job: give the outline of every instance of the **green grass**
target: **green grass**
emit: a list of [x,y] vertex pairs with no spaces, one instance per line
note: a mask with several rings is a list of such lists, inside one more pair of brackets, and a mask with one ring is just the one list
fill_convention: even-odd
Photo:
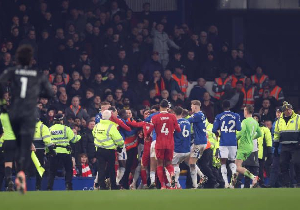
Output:
[[296,210],[300,208],[300,189],[245,189],[223,190],[218,190],[147,190],[125,191],[76,191],[68,192],[64,191],[44,192],[29,192],[25,195],[21,195],[16,192],[11,193],[7,192],[0,193],[0,210],[7,210],[58,210],[62,209],[67,210],[108,210],[115,209],[122,210],[133,209],[145,210],[149,209],[154,210],[167,209],[176,210],[174,209],[189,210],[206,210],[210,209],[219,210],[231,210],[235,209],[248,210],[287,210],[289,209]]

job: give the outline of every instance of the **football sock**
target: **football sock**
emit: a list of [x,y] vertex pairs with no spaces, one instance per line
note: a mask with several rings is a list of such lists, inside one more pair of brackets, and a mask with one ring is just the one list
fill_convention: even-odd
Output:
[[178,187],[179,181],[180,169],[178,165],[177,164],[174,168],[175,177],[175,181],[177,184]]
[[163,187],[165,185],[164,174],[163,166],[157,166],[157,174],[160,182]]
[[155,171],[150,171],[150,178],[151,184],[154,183],[155,183]]
[[169,177],[174,176],[174,168],[172,164],[171,164],[167,166],[166,167],[166,168],[170,175],[171,176]]
[[135,170],[133,178],[133,183],[136,183],[140,175],[141,171],[141,166],[140,165],[138,166],[137,167]]
[[123,167],[119,167],[118,172],[117,170],[116,184],[119,185],[119,183],[123,177],[125,170],[125,168]]
[[6,181],[7,185],[11,180],[12,182],[12,168],[8,167],[5,167],[5,173]]
[[197,186],[197,172],[195,167],[190,167],[190,172],[193,185],[194,188],[198,187]]
[[200,177],[200,178],[204,176],[205,175],[201,172],[200,168],[196,165],[196,167],[195,165],[197,173]]
[[244,176],[249,177],[252,181],[255,177],[255,176],[247,170],[246,170],[244,174]]
[[143,185],[147,184],[147,174],[145,169],[141,169],[141,177]]
[[233,175],[234,173],[235,175],[236,171],[237,168],[235,163],[230,163],[229,166],[232,172]]
[[228,180],[227,169],[226,164],[222,164],[221,167],[221,172],[223,179],[225,183],[225,185],[228,185]]
[[166,170],[164,170],[164,183],[165,183],[168,184],[166,183],[171,183],[171,178],[169,172]]

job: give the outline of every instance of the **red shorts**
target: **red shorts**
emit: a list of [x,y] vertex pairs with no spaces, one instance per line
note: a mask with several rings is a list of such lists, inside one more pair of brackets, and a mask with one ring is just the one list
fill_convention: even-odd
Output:
[[150,152],[151,142],[145,142],[144,144],[144,148],[141,161],[142,166],[147,167],[149,165],[150,161]]
[[156,158],[160,160],[172,161],[173,157],[174,150],[172,149],[155,149],[156,154]]

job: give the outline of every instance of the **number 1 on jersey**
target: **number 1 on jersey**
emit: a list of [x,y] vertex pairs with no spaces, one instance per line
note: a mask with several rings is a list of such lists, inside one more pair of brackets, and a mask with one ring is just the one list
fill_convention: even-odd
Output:
[[161,133],[165,133],[163,134],[168,135],[169,133],[168,127],[167,129],[166,127],[166,123],[163,123],[161,130]]
[[20,80],[22,84],[21,85],[21,89],[20,96],[21,98],[25,98],[26,96],[27,87],[28,79],[27,77],[21,77]]

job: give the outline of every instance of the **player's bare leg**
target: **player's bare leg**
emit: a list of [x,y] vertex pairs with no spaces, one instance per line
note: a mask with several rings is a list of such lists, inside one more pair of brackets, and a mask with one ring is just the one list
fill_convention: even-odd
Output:
[[234,175],[232,183],[233,185],[233,187],[236,183],[237,178],[239,173],[243,174],[244,176],[249,177],[252,181],[252,186],[253,188],[257,187],[258,181],[258,177],[253,175],[253,174],[249,172],[246,168],[242,167],[243,160],[236,160],[235,163],[237,167],[237,173],[235,174]]

